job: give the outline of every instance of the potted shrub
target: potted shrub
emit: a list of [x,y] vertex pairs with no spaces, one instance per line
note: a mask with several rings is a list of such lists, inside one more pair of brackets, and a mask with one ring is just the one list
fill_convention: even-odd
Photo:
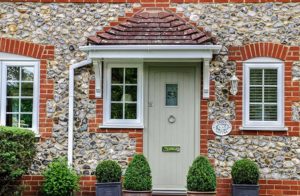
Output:
[[259,177],[259,171],[258,167],[256,163],[248,159],[243,159],[235,162],[232,168],[232,169],[231,173],[233,182],[232,187],[232,195],[235,196],[242,196],[246,195],[257,196],[259,195],[259,187],[258,183]]
[[127,169],[126,170],[124,178],[124,187],[123,196],[151,196],[152,194],[152,179],[150,167],[146,159],[143,155],[139,154],[141,155],[135,155],[132,160],[129,164]]
[[122,192],[121,178],[122,172],[121,168],[117,162],[110,160],[105,160],[98,164],[96,168],[96,177],[97,181],[96,186],[96,196],[110,195],[111,196],[121,196]]
[[59,158],[50,163],[46,169],[43,173],[44,179],[45,180],[43,184],[42,190],[45,196],[66,196],[75,195],[75,193],[74,192],[79,190],[79,180],[80,178],[73,169],[68,166],[67,161],[65,158]]
[[187,195],[190,196],[215,196],[216,194],[216,177],[215,172],[212,166],[207,158],[202,156],[198,156],[193,162],[192,165],[189,169],[187,177]]

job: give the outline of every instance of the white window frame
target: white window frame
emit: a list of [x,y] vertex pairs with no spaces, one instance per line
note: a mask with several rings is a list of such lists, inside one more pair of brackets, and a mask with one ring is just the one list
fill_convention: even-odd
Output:
[[[243,130],[268,130],[272,131],[276,130],[281,131],[286,129],[284,126],[284,63],[277,59],[262,57],[254,58],[244,62],[243,67],[243,127],[240,128]],[[277,82],[277,111],[277,121],[251,121],[249,117],[250,91],[250,68],[267,69],[277,69],[277,77],[278,75]]]
[[[104,97],[103,95],[104,100],[104,104],[103,109],[104,109],[103,116],[103,122],[101,126],[100,124],[100,128],[143,128],[143,64],[139,62],[133,62],[127,61],[129,62],[105,62],[104,65]],[[138,77],[137,82],[137,119],[110,119],[111,107],[111,69],[114,68],[137,68],[137,73]]]
[[32,122],[32,128],[30,128],[37,136],[39,132],[38,130],[39,126],[39,93],[40,89],[39,82],[40,79],[39,74],[39,70],[40,64],[38,60],[32,58],[16,55],[4,53],[0,53],[0,84],[1,88],[0,95],[0,125],[5,126],[6,124],[6,97],[7,71],[7,67],[10,66],[32,66],[34,69],[34,84],[33,101]]

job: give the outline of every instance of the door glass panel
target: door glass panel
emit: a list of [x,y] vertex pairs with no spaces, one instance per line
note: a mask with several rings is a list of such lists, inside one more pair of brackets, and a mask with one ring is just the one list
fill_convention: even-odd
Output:
[[166,84],[166,106],[177,106],[178,104],[178,84]]

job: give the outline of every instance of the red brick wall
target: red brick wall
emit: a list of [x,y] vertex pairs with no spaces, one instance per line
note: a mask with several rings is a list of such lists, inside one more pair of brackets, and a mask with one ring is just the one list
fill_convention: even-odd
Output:
[[54,84],[53,80],[47,79],[47,64],[48,60],[54,60],[54,46],[46,45],[42,45],[29,42],[21,41],[13,39],[5,38],[0,38],[0,52],[10,53],[25,56],[32,57],[40,60],[40,93],[39,100],[40,98],[39,109],[39,131],[42,140],[51,137],[52,133],[53,122],[52,119],[47,118],[46,111],[46,103],[48,99],[53,99]]
[[[260,187],[260,191],[259,195],[262,196],[295,196],[300,195],[300,181],[296,180],[260,180],[259,183]],[[231,179],[219,178],[217,181],[217,196],[230,196],[231,194]]]
[[[257,3],[276,2],[280,2],[284,3],[293,2],[299,2],[299,0],[25,0],[27,2],[32,2],[53,3],[140,3],[144,6],[159,7],[167,7],[172,3]],[[24,2],[24,0],[4,0],[0,0],[0,2]]]
[[[300,195],[300,181],[296,180],[259,180],[260,190],[260,196],[292,196]],[[42,195],[40,190],[42,186],[43,180],[43,176],[24,176],[21,183],[25,187],[25,191],[23,192],[23,196],[33,196]],[[80,180],[80,191],[76,194],[79,196],[95,196],[95,186],[96,180],[95,176],[82,176]],[[225,178],[219,178],[217,181],[217,196],[231,196],[231,179]]]

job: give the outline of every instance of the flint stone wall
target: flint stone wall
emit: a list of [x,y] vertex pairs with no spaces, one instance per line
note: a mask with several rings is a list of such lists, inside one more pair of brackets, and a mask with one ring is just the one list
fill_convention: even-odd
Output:
[[[77,49],[78,47],[86,44],[86,37],[95,33],[119,17],[123,16],[134,7],[139,7],[139,4],[94,4],[52,3],[48,4],[38,3],[2,3],[0,5],[0,36],[42,44],[55,45],[55,61],[48,61],[48,79],[53,79],[55,84],[54,100],[48,100],[47,107],[47,116],[53,119],[53,137],[42,142],[38,147],[38,153],[30,172],[32,174],[39,174],[53,158],[67,155],[68,99],[68,68],[70,64],[78,62],[86,58],[85,54]],[[225,46],[234,45],[240,45],[259,41],[280,43],[290,45],[300,45],[300,3],[265,3],[261,4],[175,4],[171,5],[177,8],[177,12],[181,12],[216,37],[219,43]],[[88,133],[88,119],[96,117],[95,100],[88,99],[89,87],[89,82],[94,76],[91,66],[76,70],[75,82],[74,127],[74,162],[76,170],[82,174],[92,174],[99,160],[110,158],[117,160],[126,168],[128,158],[135,153],[135,141],[125,133]],[[210,66],[211,80],[215,82],[216,100],[209,102],[209,120],[224,118],[231,120],[235,120],[235,103],[228,100],[228,85],[229,79],[235,70],[235,63],[228,61],[226,48],[224,47],[219,55],[215,57]],[[293,120],[299,121],[300,104],[296,102],[293,106]],[[299,63],[293,65],[293,78],[299,81]],[[218,140],[210,142],[210,150],[222,150]],[[226,176],[227,174],[221,174],[221,169],[228,173],[227,167],[221,167],[217,165],[219,176]],[[289,175],[289,169],[285,169],[282,175],[274,177],[279,178]],[[232,144],[233,148],[240,145],[236,142]],[[293,146],[293,151],[297,150],[300,146]],[[235,136],[241,139],[245,136]],[[251,141],[256,139],[249,137]],[[70,50],[73,46],[75,50]]]
[[214,140],[209,141],[208,154],[209,158],[215,158],[215,167],[217,176],[222,177],[230,177],[231,168],[235,161],[244,158],[248,158],[254,160],[258,163],[260,170],[261,178],[274,179],[293,179],[300,180],[300,137],[260,136],[227,136],[219,137],[219,136]]

